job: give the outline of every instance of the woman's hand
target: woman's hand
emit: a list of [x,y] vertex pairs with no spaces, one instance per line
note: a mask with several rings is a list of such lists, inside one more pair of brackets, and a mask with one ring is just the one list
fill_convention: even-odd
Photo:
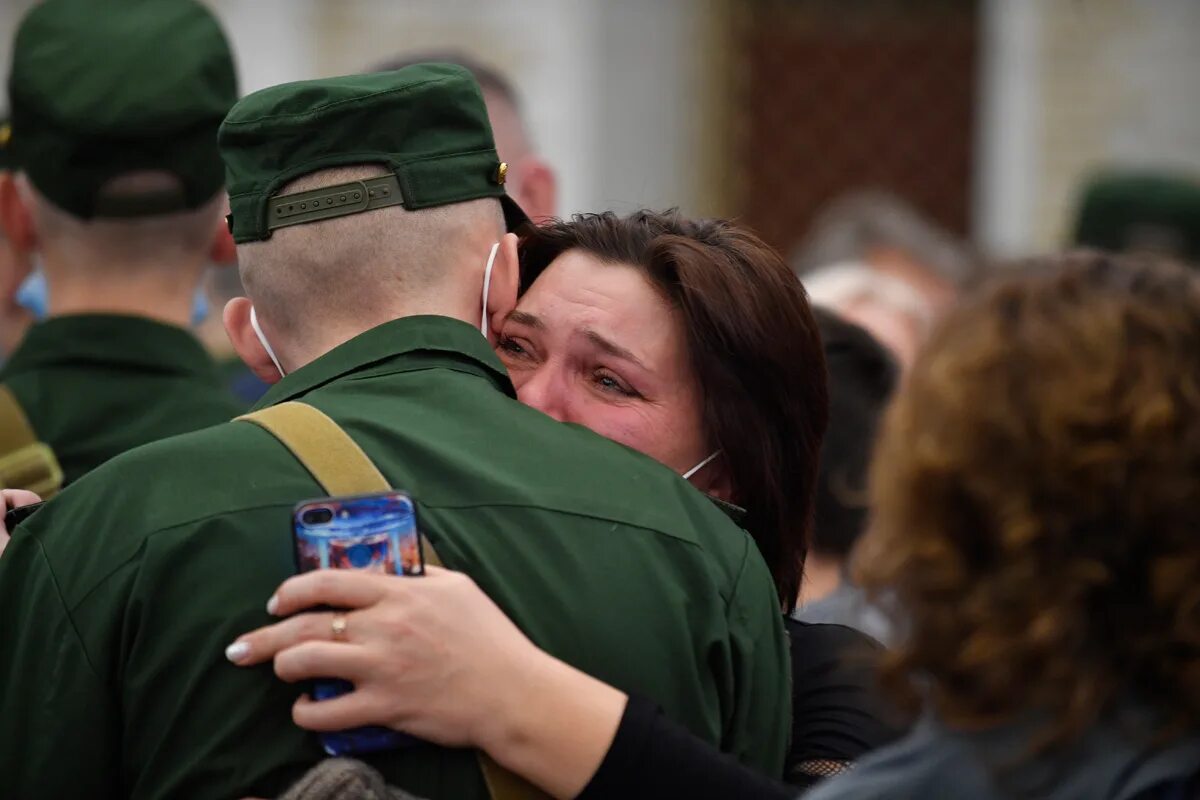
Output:
[[[0,491],[4,504],[4,514],[9,510],[41,502],[41,498],[37,494],[25,490],[5,489]],[[4,523],[3,516],[0,516],[0,554],[2,554],[10,539],[10,534]]]
[[[418,578],[321,569],[285,581],[268,603],[270,613],[291,618],[242,636],[225,651],[230,660],[244,667],[273,659],[276,674],[288,683],[313,678],[340,678],[355,684],[353,693],[318,702],[302,696],[292,709],[296,725],[316,731],[334,731],[370,724],[388,726],[446,746],[485,746],[502,734],[503,721],[535,675],[537,660],[550,658],[536,649],[467,575],[428,566],[426,576]],[[331,606],[348,611],[296,613],[315,606]],[[334,636],[334,623],[337,616],[344,617],[344,634]]]
[[268,603],[268,612],[283,616],[316,606],[331,606],[348,611],[301,613],[243,636],[227,648],[226,656],[243,667],[274,659],[275,673],[288,682],[319,677],[349,680],[356,688],[348,694],[317,702],[301,696],[292,710],[296,724],[316,731],[334,731],[368,724],[385,725],[445,746],[473,746],[488,752],[496,761],[558,798],[576,797],[594,775],[613,740],[627,702],[626,695],[537,649],[467,575],[427,566],[425,578],[401,577],[344,570],[318,570],[285,581]]

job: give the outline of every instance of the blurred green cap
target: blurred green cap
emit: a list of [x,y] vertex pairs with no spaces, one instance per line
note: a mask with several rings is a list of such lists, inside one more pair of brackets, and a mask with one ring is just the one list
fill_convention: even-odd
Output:
[[[231,205],[230,228],[236,243],[266,239],[276,229],[396,205],[412,210],[492,197],[501,201],[510,231],[529,221],[504,188],[507,167],[497,156],[484,101],[475,79],[462,67],[446,64],[418,64],[395,71],[298,82],[275,86],[249,95],[233,106],[218,133]],[[333,167],[374,163],[387,169],[387,176],[279,196],[280,188],[301,176]]]
[[1200,179],[1184,175],[1139,171],[1106,171],[1095,176],[1086,184],[1082,195],[1074,237],[1075,244],[1119,252],[1137,251],[1157,253],[1200,264]]
[[[215,137],[221,120],[237,98],[236,72],[228,42],[215,17],[195,0],[122,0],[116,3],[93,0],[45,0],[35,5],[22,21],[15,37],[9,84],[12,161],[49,200],[79,218],[167,213],[197,207],[212,198],[223,185],[223,170]],[[105,198],[100,190],[110,179],[136,171],[164,171],[179,178],[180,190],[133,198]]]

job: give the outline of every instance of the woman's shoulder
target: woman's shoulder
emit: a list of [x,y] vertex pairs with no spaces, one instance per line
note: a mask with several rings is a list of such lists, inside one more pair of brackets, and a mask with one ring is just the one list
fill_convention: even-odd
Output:
[[899,738],[905,729],[902,718],[886,704],[876,680],[876,665],[883,651],[878,643],[855,629],[836,624],[808,623],[786,618],[785,625],[789,633],[792,657],[793,695],[793,731],[787,769],[789,776],[797,783],[807,782],[807,776],[826,774],[831,765],[857,762],[866,754]]

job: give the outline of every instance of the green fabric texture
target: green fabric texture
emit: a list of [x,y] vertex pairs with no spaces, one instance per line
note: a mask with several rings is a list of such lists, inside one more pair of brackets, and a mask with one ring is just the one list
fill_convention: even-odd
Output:
[[91,0],[46,0],[35,5],[24,18],[15,37],[8,88],[13,129],[12,155],[39,191],[63,209],[84,220],[107,212],[96,203],[99,189],[114,176],[138,170],[164,170],[180,178],[183,188],[179,208],[152,208],[145,213],[199,207],[222,188],[224,173],[215,139],[221,119],[237,99],[236,73],[229,46],[215,17],[195,0],[123,0],[114,3]]
[[54,450],[68,484],[113,457],[142,444],[230,420],[244,410],[223,387],[216,366],[201,344],[186,330],[144,318],[99,314],[54,317],[32,327],[0,372],[0,381],[11,389],[37,436]]
[[344,165],[377,164],[396,174],[406,209],[413,210],[495,196],[502,202],[510,231],[529,221],[505,192],[488,117],[480,89],[468,70],[450,64],[419,64],[395,71],[297,82],[275,86],[247,95],[232,108],[221,126],[218,139],[224,161],[231,208],[231,230],[237,243],[268,239],[268,202],[289,181],[323,169]]
[[[422,528],[448,567],[468,572],[537,645],[601,679],[651,698],[696,734],[765,773],[780,776],[789,727],[789,655],[773,584],[754,543],[687,482],[657,463],[577,426],[561,424],[515,401],[511,383],[485,340],[468,324],[442,317],[409,317],[386,323],[347,342],[275,384],[260,406],[300,399],[330,415],[367,453],[394,486],[413,494]],[[305,687],[279,682],[269,664],[243,669],[227,663],[222,652],[238,635],[273,621],[263,605],[280,582],[295,572],[290,513],[298,501],[322,496],[314,479],[272,435],[249,422],[233,422],[149,445],[118,457],[67,489],[16,530],[0,564],[0,682],[6,693],[0,740],[23,744],[0,749],[5,791],[15,797],[163,798],[276,797],[325,757],[316,736],[293,725],[290,708]],[[362,757],[390,783],[421,797],[486,798],[474,752],[420,746]]]
[[1200,177],[1142,171],[1109,171],[1094,176],[1087,184],[1082,195],[1074,237],[1075,244],[1118,252],[1133,251],[1151,251],[1200,264]]

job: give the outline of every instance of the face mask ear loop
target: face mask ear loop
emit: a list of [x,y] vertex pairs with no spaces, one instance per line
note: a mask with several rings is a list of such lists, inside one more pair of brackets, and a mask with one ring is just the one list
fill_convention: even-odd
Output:
[[500,243],[496,242],[492,247],[486,264],[483,284],[482,301],[482,311],[480,327],[481,332],[485,339],[488,337],[489,330],[488,321],[488,310],[487,306],[490,289],[490,284],[495,258],[497,254]]
[[273,363],[279,372],[282,379],[286,374],[261,328],[257,320],[255,308],[252,305],[250,313],[250,323],[256,335]]
[[710,463],[720,455],[721,451],[717,450],[683,474],[682,477],[686,480]]

